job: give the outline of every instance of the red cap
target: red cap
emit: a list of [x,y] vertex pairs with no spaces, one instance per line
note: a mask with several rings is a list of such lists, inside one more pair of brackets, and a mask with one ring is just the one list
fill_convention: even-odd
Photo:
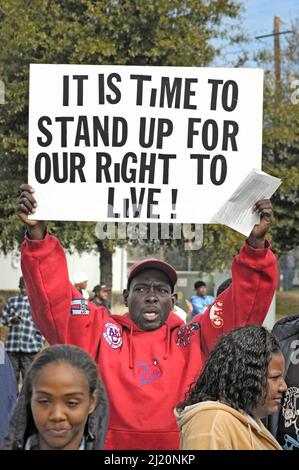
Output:
[[153,258],[149,258],[138,262],[133,265],[130,271],[127,283],[127,288],[128,288],[133,278],[141,271],[148,269],[157,269],[161,271],[166,274],[170,281],[173,288],[177,281],[178,276],[176,271],[171,265],[164,261],[157,259]]

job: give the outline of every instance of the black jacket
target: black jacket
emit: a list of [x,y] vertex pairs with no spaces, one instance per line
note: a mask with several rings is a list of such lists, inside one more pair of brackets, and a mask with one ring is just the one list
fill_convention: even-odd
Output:
[[[294,340],[299,340],[299,315],[293,315],[291,316],[285,317],[278,321],[274,326],[272,332],[275,336],[279,342],[285,359],[285,377],[287,374],[287,372],[290,365],[291,355],[293,353],[293,349],[290,346]],[[266,419],[266,425],[275,438],[277,437],[278,426],[279,422],[279,411],[274,414],[270,416]]]
[[[109,409],[106,391],[101,380],[98,381],[98,394],[97,405],[93,413],[89,416],[84,433],[86,446],[86,450],[101,450],[103,448],[108,426],[108,415]],[[27,421],[32,415],[28,409],[29,405],[26,406],[26,401],[24,392],[24,388],[20,395],[10,422],[10,428],[1,450],[24,450],[26,442],[29,437],[32,433],[34,428],[34,424]]]

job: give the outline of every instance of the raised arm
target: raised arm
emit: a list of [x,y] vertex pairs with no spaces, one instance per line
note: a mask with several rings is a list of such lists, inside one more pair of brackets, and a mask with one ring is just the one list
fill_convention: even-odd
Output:
[[99,340],[94,332],[100,332],[104,309],[86,301],[82,296],[72,285],[69,280],[67,264],[64,251],[57,238],[48,234],[44,222],[29,220],[28,215],[34,213],[37,206],[32,186],[23,184],[21,188],[22,192],[17,203],[17,213],[19,217],[27,227],[27,233],[22,248],[21,264],[32,312],[34,322],[50,344],[61,343],[78,345],[95,357]]
[[240,252],[234,259],[232,265],[232,284],[217,298],[213,304],[203,315],[195,316],[193,320],[200,323],[203,348],[205,355],[211,350],[219,337],[237,327],[252,324],[262,324],[270,306],[278,281],[278,270],[275,256],[270,249],[269,243],[266,239],[266,235],[271,225],[273,218],[273,210],[270,200],[260,200],[254,208],[260,216],[260,223],[254,227]]

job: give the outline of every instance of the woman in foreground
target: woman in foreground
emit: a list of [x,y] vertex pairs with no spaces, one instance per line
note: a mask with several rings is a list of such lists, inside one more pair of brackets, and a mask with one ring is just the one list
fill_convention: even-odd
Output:
[[78,347],[67,345],[55,345],[47,348],[37,355],[26,375],[22,392],[19,398],[11,420],[9,433],[4,442],[3,450],[97,450],[103,448],[107,428],[108,410],[108,404],[105,389],[98,375],[97,367],[91,357],[84,351]]
[[281,450],[280,446],[260,420],[266,416],[275,412],[279,409],[283,395],[287,388],[284,378],[284,359],[278,343],[272,334],[261,326],[247,326],[234,330],[220,340],[209,356],[205,366],[197,381],[192,384],[184,402],[176,407],[175,414],[181,433],[180,449],[188,450]]

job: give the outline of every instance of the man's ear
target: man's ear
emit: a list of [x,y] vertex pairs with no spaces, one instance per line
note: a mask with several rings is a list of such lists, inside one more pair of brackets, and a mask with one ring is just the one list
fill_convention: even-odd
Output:
[[175,294],[173,294],[171,295],[172,309],[175,305],[175,301],[176,297]]
[[128,289],[124,289],[123,292],[123,297],[125,306],[128,306],[128,302],[127,300],[129,295],[129,291]]

